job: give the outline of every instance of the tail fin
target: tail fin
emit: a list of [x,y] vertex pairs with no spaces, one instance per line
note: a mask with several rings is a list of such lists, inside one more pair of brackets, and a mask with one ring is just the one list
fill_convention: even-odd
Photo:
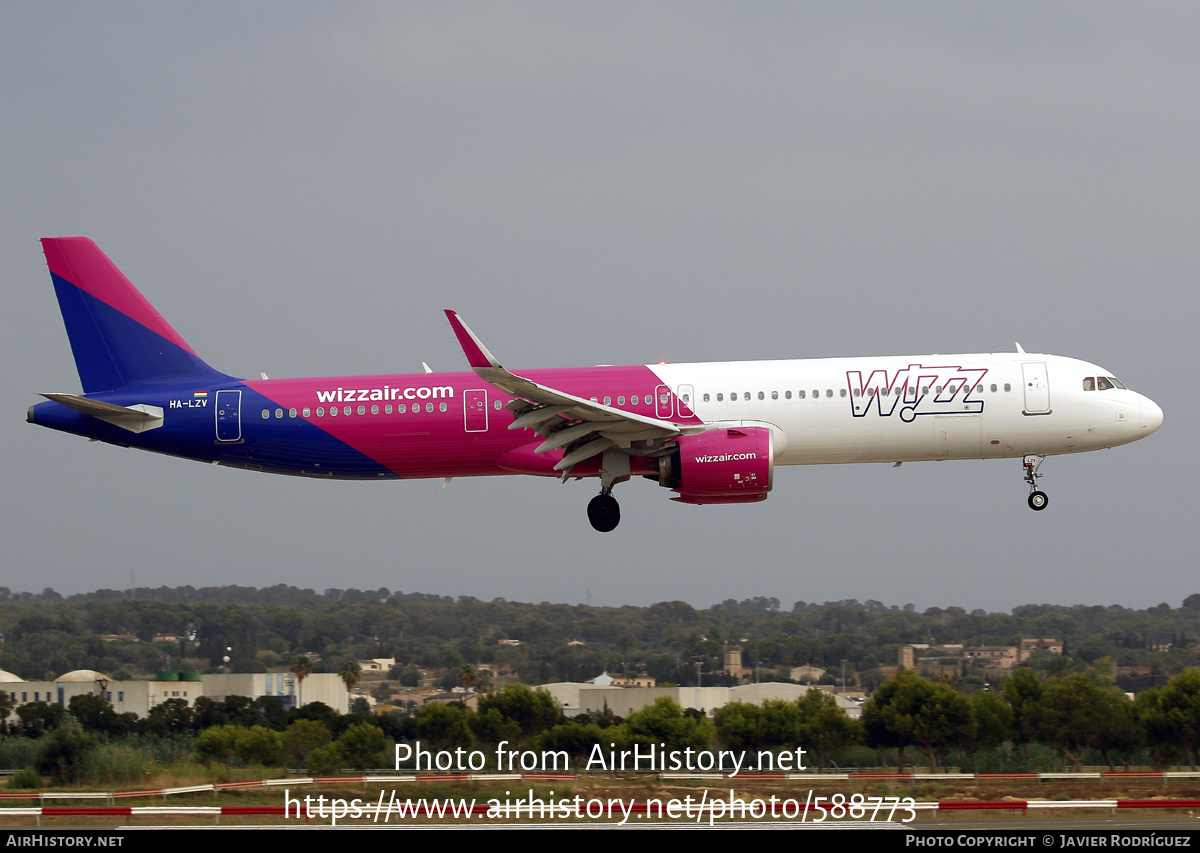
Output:
[[43,247],[84,392],[91,393],[112,390],[131,385],[157,384],[185,381],[219,380],[228,378],[205,363],[90,239],[81,237],[43,238]]

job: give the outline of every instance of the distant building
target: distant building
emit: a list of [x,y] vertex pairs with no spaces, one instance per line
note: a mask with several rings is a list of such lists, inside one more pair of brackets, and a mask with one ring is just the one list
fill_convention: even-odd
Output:
[[627,688],[647,688],[656,686],[656,679],[648,676],[617,676],[613,677],[612,686]]
[[723,670],[726,675],[736,678],[740,681],[748,679],[752,674],[752,669],[742,666],[742,651],[741,647],[726,647],[723,652],[724,666]]
[[[608,684],[604,685],[563,682],[540,686],[551,694],[566,716],[572,717],[582,713],[610,713],[623,717],[652,705],[660,697],[670,698],[685,709],[694,709],[708,714],[729,703],[737,701],[760,704],[767,699],[780,699],[791,701],[804,695],[813,687],[777,682],[743,685],[731,688],[724,687],[622,688]],[[841,696],[835,696],[839,707],[851,717],[860,716],[861,706]]]
[[1016,666],[1018,661],[1018,648],[1011,646],[980,646],[966,649],[964,653],[966,660],[970,663],[984,666],[989,669],[1008,670]]
[[18,705],[40,701],[67,707],[73,697],[80,695],[100,696],[108,701],[117,713],[131,712],[140,717],[146,717],[152,708],[170,699],[182,699],[191,707],[202,695],[219,702],[231,695],[244,696],[254,699],[264,696],[278,697],[287,708],[295,707],[298,699],[306,703],[321,701],[341,714],[349,711],[349,699],[345,684],[337,674],[313,674],[304,679],[302,692],[297,696],[295,675],[288,673],[262,673],[201,675],[191,672],[164,671],[154,680],[117,681],[102,673],[90,670],[75,670],[52,681],[24,681],[14,674],[0,671],[0,689],[8,693]]
[[792,668],[789,672],[789,677],[792,681],[803,684],[815,684],[826,675],[826,670],[807,664],[806,665]]

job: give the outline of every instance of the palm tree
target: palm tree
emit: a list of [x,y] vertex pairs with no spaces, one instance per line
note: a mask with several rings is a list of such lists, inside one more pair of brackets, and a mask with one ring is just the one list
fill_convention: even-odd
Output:
[[464,663],[460,668],[458,679],[465,689],[469,689],[476,679],[476,675],[474,671],[469,665]]
[[346,685],[348,692],[352,691],[359,679],[361,674],[361,668],[357,662],[353,661],[348,661],[343,664],[339,670],[339,675]]
[[297,677],[297,707],[302,707],[302,683],[305,678],[313,672],[313,666],[308,656],[300,656],[295,659],[290,671]]

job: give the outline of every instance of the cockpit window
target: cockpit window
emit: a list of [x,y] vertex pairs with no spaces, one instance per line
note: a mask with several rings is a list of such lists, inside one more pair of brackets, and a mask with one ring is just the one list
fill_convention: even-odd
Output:
[[1097,378],[1097,390],[1103,391],[1112,389],[1114,386],[1110,383],[1106,377],[1102,376]]
[[1083,391],[1095,391],[1095,377],[1085,377],[1083,380]]
[[1109,376],[1111,377],[1107,377],[1107,381],[1111,383],[1113,387],[1118,389],[1127,390],[1125,386],[1118,380],[1114,377]]

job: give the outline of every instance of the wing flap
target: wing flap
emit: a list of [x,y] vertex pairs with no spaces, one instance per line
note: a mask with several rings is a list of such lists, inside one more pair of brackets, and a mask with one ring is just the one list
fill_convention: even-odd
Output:
[[[453,310],[445,310],[446,315],[473,370],[479,377],[504,393],[524,401],[523,405],[508,404],[515,418],[509,429],[531,428],[546,439],[534,452],[541,453],[566,448],[566,454],[555,466],[555,470],[568,472],[572,466],[611,447],[636,455],[653,455],[662,450],[666,439],[704,430],[704,425],[684,425],[615,408],[542,385],[506,370]],[[633,448],[634,442],[647,443],[645,447]]]

